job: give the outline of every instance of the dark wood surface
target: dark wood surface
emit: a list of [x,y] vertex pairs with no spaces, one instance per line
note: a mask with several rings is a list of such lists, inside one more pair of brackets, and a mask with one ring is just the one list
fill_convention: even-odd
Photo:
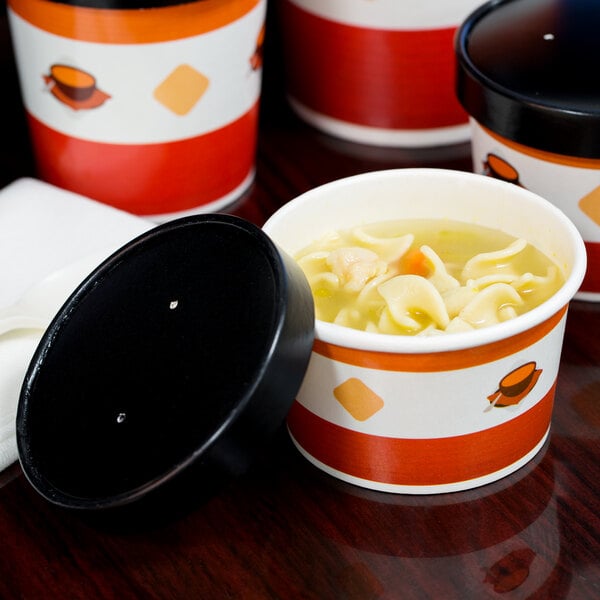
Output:
[[[371,492],[338,482],[309,465],[295,450],[283,429],[251,471],[206,497],[201,480],[180,493],[189,500],[181,510],[166,506],[159,516],[128,527],[83,518],[48,505],[26,482],[17,464],[0,474],[0,598],[53,598],[352,599],[489,598],[592,599],[600,596],[600,304],[573,302],[569,314],[550,440],[532,463],[501,481],[472,491],[434,496],[407,496]],[[435,166],[470,170],[469,147],[413,151],[367,148],[322,136],[295,118],[285,102],[284,81],[275,24],[267,44],[256,183],[249,195],[230,210],[260,225],[279,206],[305,190],[334,179],[366,171],[403,166]],[[0,144],[0,186],[34,172],[4,14],[0,22],[0,73],[3,83],[3,132]]]

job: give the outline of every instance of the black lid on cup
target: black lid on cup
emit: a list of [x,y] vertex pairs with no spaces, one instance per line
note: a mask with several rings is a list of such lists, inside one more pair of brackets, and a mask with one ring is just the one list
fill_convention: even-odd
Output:
[[310,287],[298,265],[278,250],[261,230],[241,219],[225,215],[202,215],[174,221],[143,234],[109,258],[84,280],[50,324],[30,364],[21,393],[17,417],[17,437],[20,460],[27,478],[42,496],[60,506],[87,510],[113,508],[131,504],[193,469],[195,486],[207,488],[213,475],[234,476],[244,471],[284,420],[304,376],[314,337],[314,309]]
[[457,32],[455,46],[458,64],[457,73],[457,96],[462,105],[477,122],[494,132],[513,141],[538,149],[576,157],[600,158],[600,87],[597,74],[600,70],[600,3],[592,0],[493,0],[476,9],[464,22]]

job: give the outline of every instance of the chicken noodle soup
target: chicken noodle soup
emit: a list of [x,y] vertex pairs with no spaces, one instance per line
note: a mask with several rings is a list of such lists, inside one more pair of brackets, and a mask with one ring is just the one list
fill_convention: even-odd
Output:
[[524,239],[518,239],[498,230],[457,221],[429,219],[415,219],[372,224],[345,231],[332,232],[298,253],[296,259],[307,276],[313,292],[317,319],[371,332],[407,335],[423,335],[473,330],[511,319],[539,305],[555,293],[564,282],[563,274],[551,260]]

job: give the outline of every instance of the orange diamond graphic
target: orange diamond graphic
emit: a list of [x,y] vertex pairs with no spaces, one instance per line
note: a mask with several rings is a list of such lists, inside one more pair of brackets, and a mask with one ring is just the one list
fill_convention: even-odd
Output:
[[370,418],[384,406],[384,400],[358,378],[350,378],[335,388],[333,392],[335,397],[342,406],[358,421],[365,421]]
[[209,79],[201,73],[192,67],[186,64],[182,64],[177,67],[155,88],[153,96],[159,102],[174,113],[181,116],[186,115],[197,103],[205,93],[209,85]]

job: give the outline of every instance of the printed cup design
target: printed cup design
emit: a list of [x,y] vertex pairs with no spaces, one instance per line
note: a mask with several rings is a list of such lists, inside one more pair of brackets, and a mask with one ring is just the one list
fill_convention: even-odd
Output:
[[600,185],[593,189],[579,200],[578,205],[579,209],[597,225],[600,226]]
[[177,66],[155,89],[153,93],[154,98],[169,110],[178,115],[183,116],[189,113],[200,100],[209,87],[209,79],[201,73],[189,65],[182,64]]
[[510,163],[493,153],[488,153],[486,159],[483,163],[483,174],[511,183],[520,185],[518,171]]
[[50,67],[49,74],[44,76],[43,78],[49,90],[56,98],[60,102],[75,110],[96,108],[102,105],[111,96],[96,87],[96,80],[94,76],[82,70],[68,65],[55,64]]
[[549,202],[521,187],[481,175],[434,169],[403,169],[364,174],[321,186],[287,203],[263,227],[284,252],[293,255],[326,233],[368,223],[399,219],[436,218],[460,220],[500,229],[514,236],[525,238],[548,256],[563,270],[566,281],[562,288],[542,305],[512,320],[470,332],[420,337],[368,333],[316,320],[316,337],[307,373],[288,418],[288,429],[297,448],[309,461],[335,477],[363,487],[392,492],[418,494],[447,492],[471,488],[500,479],[525,465],[544,445],[550,426],[568,304],[584,277],[586,259],[584,243],[574,225]]
[[490,131],[471,118],[472,137],[473,171],[519,185],[538,194],[553,203],[565,213],[578,228],[584,240],[588,258],[588,268],[580,289],[576,296],[579,300],[600,301],[600,159],[576,158],[538,150],[511,141]]
[[457,26],[479,2],[475,0],[456,0],[442,4],[428,0],[418,3],[401,0],[347,0],[342,3],[307,0],[284,0],[281,5],[281,16],[289,98],[293,108],[307,122],[326,132],[348,140],[384,146],[428,146],[465,142],[469,136],[467,115],[456,99],[454,91],[454,60],[453,39]]
[[336,399],[354,419],[361,421],[365,421],[370,418],[377,412],[383,408],[385,404],[384,400],[378,395],[361,380],[354,377],[351,377],[338,386],[333,390],[333,394]]
[[237,199],[251,186],[254,176],[266,0],[216,0],[189,2],[145,9],[102,9],[36,0],[9,0],[9,19],[24,103],[39,175],[49,182],[128,211],[160,221],[195,212],[216,211]]
[[513,370],[501,379],[498,386],[498,390],[488,397],[490,404],[490,408],[495,407],[504,407],[517,404],[530,392],[537,382],[542,371],[541,369],[536,369],[536,361],[531,361]]

